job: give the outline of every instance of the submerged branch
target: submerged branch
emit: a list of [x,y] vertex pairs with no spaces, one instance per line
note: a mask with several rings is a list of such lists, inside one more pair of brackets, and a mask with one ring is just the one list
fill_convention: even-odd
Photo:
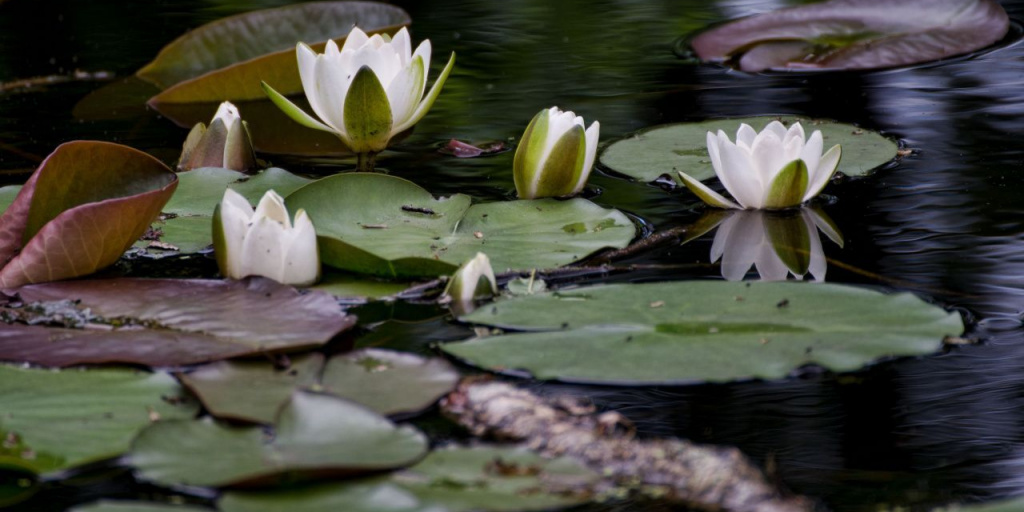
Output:
[[570,456],[584,463],[614,485],[637,489],[645,495],[705,510],[724,510],[738,512],[796,512],[813,510],[812,502],[804,498],[788,496],[774,485],[735,448],[707,446],[676,439],[637,440],[627,420],[616,413],[596,414],[592,407],[582,404],[571,398],[545,398],[503,382],[470,378],[464,380],[442,403],[443,413],[476,435],[521,442],[545,456]]

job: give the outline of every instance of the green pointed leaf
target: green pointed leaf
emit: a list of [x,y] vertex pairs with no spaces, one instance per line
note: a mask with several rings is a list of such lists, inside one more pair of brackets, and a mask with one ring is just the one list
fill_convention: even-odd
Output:
[[455,386],[459,375],[449,363],[440,358],[424,358],[413,354],[377,349],[362,349],[325,360],[321,354],[293,358],[289,367],[280,369],[268,362],[220,362],[204,366],[179,376],[182,382],[200,398],[208,411],[220,418],[271,424],[278,411],[296,390],[313,390],[353,401],[384,415],[410,415],[426,409]]
[[349,271],[387,277],[435,276],[449,274],[479,251],[487,253],[496,272],[513,269],[551,268],[575,262],[600,249],[625,247],[636,233],[632,222],[620,212],[603,208],[583,199],[496,202],[472,205],[469,196],[459,194],[436,200],[428,191],[404,179],[381,174],[347,173],[326,178],[301,188],[286,198],[289,210],[306,209],[316,227],[322,260],[325,264]]
[[116,457],[128,449],[131,437],[139,430],[156,420],[169,420],[192,417],[197,411],[196,403],[182,397],[184,392],[168,374],[116,369],[69,370],[57,371],[0,365],[0,387],[3,391],[3,411],[0,415],[0,436],[7,440],[0,448],[0,469],[26,470],[37,473],[48,473],[108,458]]
[[535,174],[541,170],[540,160],[543,155],[545,143],[549,126],[549,116],[546,110],[541,110],[531,121],[525,131],[515,152],[513,168],[513,172],[516,189],[520,198],[533,198],[535,193],[533,185],[537,179]]
[[282,481],[304,476],[349,475],[374,472],[408,465],[422,457],[427,451],[426,438],[410,426],[397,427],[386,419],[358,405],[330,396],[298,391],[278,413],[271,438],[262,427],[231,427],[218,424],[208,419],[191,421],[168,421],[151,425],[140,433],[133,442],[129,460],[140,478],[169,486],[179,485],[213,487],[237,486]]
[[[318,512],[328,510],[344,510],[348,512],[480,512],[520,512],[558,509],[587,502],[586,496],[564,492],[568,490],[589,488],[598,482],[599,476],[567,458],[550,460],[520,448],[478,446],[473,448],[451,447],[433,451],[417,465],[389,476],[289,490],[262,492],[227,492],[217,506],[224,512]],[[499,463],[509,471],[494,470]]]
[[583,126],[575,125],[556,142],[543,166],[536,188],[535,198],[567,196],[572,193],[581,174],[586,155],[585,134]]
[[961,335],[964,326],[959,314],[946,312],[907,293],[888,294],[847,286],[790,282],[748,283],[694,281],[686,282],[592,286],[502,300],[460,319],[477,324],[529,332],[483,337],[442,345],[445,351],[475,365],[497,371],[527,371],[537,378],[620,384],[717,382],[756,378],[781,378],[803,365],[816,364],[837,372],[856,370],[881,358],[932,353],[941,346],[944,335]]
[[779,120],[787,125],[800,121],[809,135],[815,130],[821,130],[825,149],[840,143],[843,155],[838,171],[848,176],[861,176],[897,157],[898,146],[894,141],[876,132],[859,128],[853,125],[793,116],[760,116],[753,117],[712,120],[694,123],[680,123],[652,127],[614,142],[600,156],[600,163],[616,172],[641,181],[652,182],[666,174],[679,182],[678,172],[682,171],[696,180],[703,181],[715,176],[706,145],[706,132],[724,130],[733,141],[742,122],[760,132],[770,121]]
[[151,100],[158,103],[204,102],[262,99],[263,95],[259,85],[261,80],[272,84],[285,95],[303,92],[295,61],[295,44],[300,41],[308,43],[315,51],[322,52],[327,40],[333,38],[341,44],[352,26],[358,26],[368,33],[392,33],[410,22],[408,15],[400,8],[381,3],[348,1],[344,2],[311,2],[277,8],[254,11],[218,20],[190,31],[163,48],[157,57],[138,72],[138,76],[167,90]]
[[706,204],[717,208],[728,209],[741,209],[742,207],[734,202],[727,199],[700,182],[692,178],[680,170],[679,177],[687,188]]
[[392,112],[387,94],[373,70],[368,66],[363,66],[357,72],[345,96],[344,116],[346,144],[356,153],[381,151],[386,147],[392,132]]
[[317,130],[335,133],[335,130],[308,114],[277,91],[265,82],[261,82],[261,86],[266,95],[271,101],[276,106],[290,118],[301,125],[305,127]]
[[800,205],[803,201],[803,196],[806,192],[808,181],[808,171],[805,163],[800,158],[789,163],[776,175],[771,184],[765,203],[765,209],[775,209],[788,208]]

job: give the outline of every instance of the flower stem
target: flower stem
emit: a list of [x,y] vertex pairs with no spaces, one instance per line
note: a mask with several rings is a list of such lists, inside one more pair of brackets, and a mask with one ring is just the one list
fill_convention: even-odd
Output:
[[357,170],[360,172],[374,172],[377,153],[375,152],[362,152],[357,154]]

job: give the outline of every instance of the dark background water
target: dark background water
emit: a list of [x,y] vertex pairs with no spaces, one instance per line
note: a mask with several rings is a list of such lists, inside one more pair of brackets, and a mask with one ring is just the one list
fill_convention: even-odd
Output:
[[[672,52],[678,38],[705,25],[794,3],[769,0],[559,0],[411,0],[399,3],[411,13],[413,40],[432,39],[435,74],[449,51],[458,51],[458,65],[431,113],[383,165],[437,193],[464,192],[481,199],[506,198],[512,190],[511,154],[462,161],[437,154],[433,147],[448,138],[505,140],[518,137],[536,111],[555,104],[601,122],[603,142],[655,124],[727,116],[801,114],[855,124],[897,137],[914,154],[870,176],[831,184],[825,192],[836,197],[825,207],[845,235],[845,248],[824,243],[830,262],[827,280],[911,291],[967,315],[976,345],[957,347],[938,355],[883,363],[856,374],[838,376],[811,369],[781,381],[681,387],[621,388],[531,383],[545,393],[572,392],[591,397],[600,407],[619,411],[636,422],[642,435],[687,437],[698,441],[733,445],[773,468],[785,484],[835,510],[876,510],[894,505],[922,511],[936,505],[1024,495],[1024,239],[1024,46],[1011,41],[992,51],[911,69],[806,75],[753,75],[687,62]],[[226,0],[118,1],[0,0],[0,83],[81,70],[127,76],[149,61],[163,45],[187,30],[226,15],[291,2]],[[0,183],[19,183],[58,143],[79,138],[119,141],[173,162],[187,131],[139,105],[107,120],[77,120],[70,112],[82,97],[108,83],[98,79],[0,91]],[[656,230],[692,223],[701,213],[694,196],[599,173],[591,181],[601,192],[593,200],[636,214]],[[440,309],[370,306],[361,310],[369,334],[360,343],[427,350],[431,341],[459,339],[467,331],[440,318]],[[715,277],[719,271],[708,263],[709,237],[690,244],[654,249],[627,262],[660,266],[605,280],[658,280]],[[45,489],[17,510],[55,510],[100,496],[150,495],[161,491],[136,485],[125,473],[95,475]],[[275,159],[293,171],[333,171],[339,165]],[[1014,19],[1023,17],[1024,0],[1002,2]]]

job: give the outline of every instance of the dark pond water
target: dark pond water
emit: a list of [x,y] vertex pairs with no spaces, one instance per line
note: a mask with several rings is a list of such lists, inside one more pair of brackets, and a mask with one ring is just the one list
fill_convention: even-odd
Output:
[[[384,156],[381,164],[437,193],[464,192],[481,199],[505,198],[512,192],[511,154],[462,161],[436,154],[435,145],[450,138],[503,140],[518,137],[536,111],[555,104],[601,122],[604,142],[654,124],[727,116],[802,114],[855,124],[899,138],[912,155],[868,177],[832,184],[827,191],[838,197],[825,207],[845,235],[844,249],[826,242],[828,281],[910,291],[965,314],[972,324],[967,334],[981,342],[928,357],[882,363],[857,374],[838,376],[810,369],[783,381],[681,387],[621,388],[531,384],[547,393],[574,392],[634,420],[643,436],[684,436],[698,441],[734,445],[762,463],[770,463],[791,490],[818,498],[825,509],[868,511],[900,506],[919,511],[947,503],[986,500],[1024,493],[1024,195],[1024,46],[1010,42],[990,52],[916,68],[866,73],[754,75],[689,63],[672,52],[678,38],[707,24],[787,5],[777,0],[506,0],[412,0],[400,3],[412,14],[414,39],[431,38],[437,55],[458,51],[458,65],[433,110],[394,154]],[[151,1],[0,0],[0,83],[79,70],[129,76],[184,30],[226,15],[288,1],[197,0]],[[83,121],[71,115],[81,97],[107,84],[99,79],[0,91],[0,183],[18,183],[60,142],[76,139],[112,140],[145,150],[173,162],[187,131],[139,105],[110,120]],[[358,343],[427,351],[430,342],[462,338],[467,331],[444,320],[440,309],[370,304],[359,311],[369,333]],[[601,192],[594,200],[636,214],[656,230],[689,224],[701,213],[694,196],[601,174],[590,180]],[[166,495],[166,491],[135,485],[126,472],[96,472],[49,486],[14,510],[54,511],[101,496]],[[627,262],[649,265],[648,269],[604,279],[630,281],[717,278],[719,270],[708,262],[710,236],[687,245],[653,249]],[[337,170],[339,164],[272,159],[291,170],[317,173]],[[1014,19],[1024,18],[1024,0],[1002,2]],[[448,434],[443,422],[424,420],[440,438]]]

